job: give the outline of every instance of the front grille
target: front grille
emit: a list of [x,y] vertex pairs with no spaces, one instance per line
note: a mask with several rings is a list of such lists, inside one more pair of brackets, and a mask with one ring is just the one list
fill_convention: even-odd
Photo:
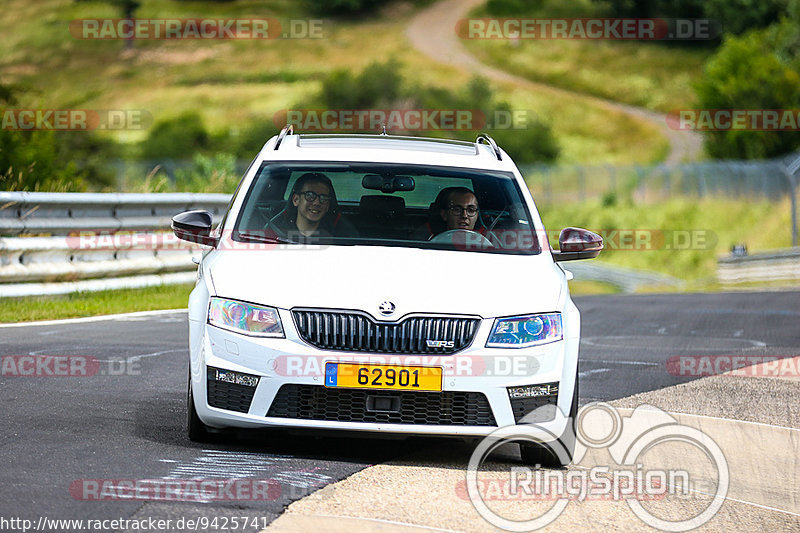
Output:
[[[452,354],[467,347],[473,340],[480,322],[480,318],[456,317],[409,317],[397,323],[378,323],[364,313],[353,311],[330,311],[299,309],[292,312],[297,329],[303,340],[321,349],[378,353],[419,354]],[[436,346],[428,346],[428,341],[443,341]]]
[[222,409],[244,413],[248,413],[256,388],[256,387],[221,381],[216,380],[216,369],[212,367],[208,367],[207,374],[207,400],[209,406]]
[[551,421],[555,418],[557,406],[557,394],[555,395],[511,399],[511,405],[515,420],[519,424],[525,416],[524,423],[534,423]]
[[[327,388],[323,386],[288,384],[280,388],[266,416],[308,420],[402,424],[435,425],[497,426],[486,396],[482,393],[453,391],[433,392],[366,390],[338,388]],[[375,398],[392,398],[398,407],[395,411],[380,411],[368,409],[368,397],[375,404]]]

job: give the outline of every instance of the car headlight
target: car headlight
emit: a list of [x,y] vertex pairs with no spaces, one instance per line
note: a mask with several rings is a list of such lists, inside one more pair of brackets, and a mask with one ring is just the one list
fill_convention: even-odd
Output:
[[208,323],[221,328],[250,335],[266,337],[283,337],[284,333],[277,309],[270,307],[253,305],[249,303],[216,297],[211,297],[208,316]]
[[562,340],[563,336],[561,313],[547,313],[496,319],[485,347],[514,348],[521,348],[544,344]]

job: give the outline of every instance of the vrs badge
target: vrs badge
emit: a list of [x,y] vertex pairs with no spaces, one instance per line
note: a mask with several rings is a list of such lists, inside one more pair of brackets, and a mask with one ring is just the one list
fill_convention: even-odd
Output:
[[425,341],[428,348],[454,348],[454,341],[436,340],[431,340],[429,339]]

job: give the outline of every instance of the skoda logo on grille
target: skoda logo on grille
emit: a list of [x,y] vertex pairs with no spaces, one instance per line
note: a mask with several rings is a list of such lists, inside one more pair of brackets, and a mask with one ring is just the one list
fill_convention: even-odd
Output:
[[389,301],[385,301],[380,304],[379,309],[380,313],[384,315],[389,315],[393,314],[396,308],[395,304]]

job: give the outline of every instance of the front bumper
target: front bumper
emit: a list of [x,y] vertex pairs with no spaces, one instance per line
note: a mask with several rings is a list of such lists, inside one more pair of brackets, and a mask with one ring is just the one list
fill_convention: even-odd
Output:
[[[191,375],[196,410],[201,420],[209,426],[246,428],[273,427],[425,435],[482,437],[504,426],[513,431],[519,420],[520,402],[516,402],[516,417],[507,387],[542,384],[557,384],[558,395],[541,402],[555,404],[563,414],[569,413],[576,381],[579,319],[573,305],[564,315],[564,340],[526,349],[484,348],[492,325],[492,320],[483,320],[472,344],[457,354],[437,356],[353,353],[317,349],[298,338],[289,311],[279,310],[287,338],[258,338],[220,329],[190,318]],[[443,367],[442,393],[404,392],[358,389],[325,388],[324,382],[326,362],[339,362],[435,366]],[[257,385],[246,390],[216,379],[216,368],[257,377]],[[394,398],[400,397],[401,412],[391,415],[367,408],[368,397]],[[543,441],[564,433],[566,418],[559,416],[548,420],[537,419]],[[346,397],[353,409],[342,407],[347,416],[338,416],[335,403]],[[292,403],[301,402],[305,409],[286,409]],[[403,410],[422,414],[417,418],[403,416]],[[475,416],[461,416],[458,408]],[[245,401],[238,399],[238,393],[244,393]]]

